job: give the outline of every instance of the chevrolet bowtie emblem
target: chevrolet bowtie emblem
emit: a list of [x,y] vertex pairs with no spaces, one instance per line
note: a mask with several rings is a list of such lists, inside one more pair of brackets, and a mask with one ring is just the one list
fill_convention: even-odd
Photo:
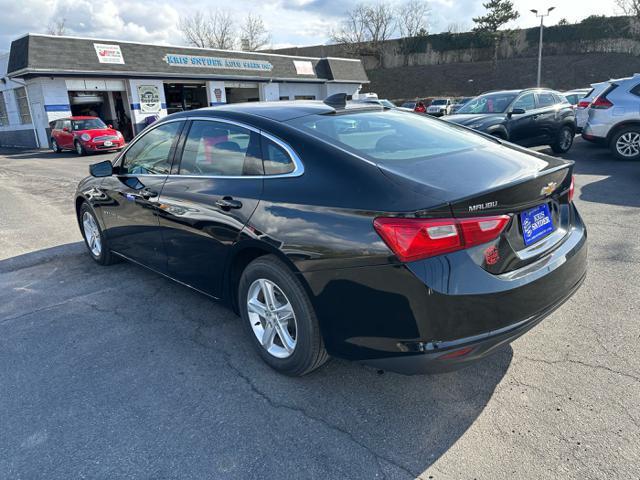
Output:
[[552,194],[556,189],[558,184],[555,182],[549,182],[547,185],[542,188],[540,194],[543,195],[548,196]]

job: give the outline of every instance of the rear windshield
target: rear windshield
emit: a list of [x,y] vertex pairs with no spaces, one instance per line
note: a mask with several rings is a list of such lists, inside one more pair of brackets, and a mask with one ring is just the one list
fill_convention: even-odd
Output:
[[486,145],[492,141],[470,131],[436,120],[406,112],[390,110],[386,111],[353,113],[336,115],[317,115],[298,118],[288,121],[289,124],[311,135],[327,141],[355,154],[377,163],[392,164],[426,158]]
[[74,131],[85,130],[99,129],[103,129],[108,128],[101,119],[95,118],[97,119],[76,120],[72,121],[73,129]]
[[477,114],[500,113],[504,113],[516,97],[517,93],[507,92],[505,93],[494,93],[482,95],[475,98],[471,101],[467,102],[457,113],[462,114]]

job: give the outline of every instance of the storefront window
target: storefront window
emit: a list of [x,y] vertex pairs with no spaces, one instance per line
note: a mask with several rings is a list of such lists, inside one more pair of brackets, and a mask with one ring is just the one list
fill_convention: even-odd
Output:
[[16,99],[21,120],[21,124],[27,124],[31,123],[31,117],[29,108],[27,95],[25,86],[15,89]]
[[3,92],[0,92],[0,126],[4,126],[9,125],[7,112],[5,100]]

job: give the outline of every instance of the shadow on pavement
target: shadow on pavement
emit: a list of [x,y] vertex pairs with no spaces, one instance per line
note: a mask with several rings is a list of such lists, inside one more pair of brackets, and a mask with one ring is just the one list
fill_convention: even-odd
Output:
[[238,319],[231,311],[180,285],[127,263],[100,268],[85,253],[80,242],[0,261],[0,422],[3,426],[0,447],[0,477],[95,478],[128,476],[150,478],[414,478],[432,464],[466,432],[483,410],[511,363],[512,351],[510,347],[465,370],[444,375],[404,377],[337,360],[305,378],[290,378],[275,373],[255,355]]

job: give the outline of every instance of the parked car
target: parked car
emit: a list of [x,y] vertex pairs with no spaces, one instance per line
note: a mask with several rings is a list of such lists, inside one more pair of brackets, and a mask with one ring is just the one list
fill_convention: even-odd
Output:
[[591,85],[592,88],[588,91],[578,103],[576,107],[576,117],[577,133],[581,133],[588,119],[589,106],[593,100],[608,87],[609,81],[605,82],[595,83]]
[[606,145],[610,148],[612,152],[617,158],[625,160],[640,160],[640,73],[632,77],[611,81],[606,89],[593,99],[588,110],[588,119],[581,136],[589,141]]
[[53,123],[51,134],[51,147],[54,152],[58,153],[64,150],[73,150],[79,155],[83,155],[90,152],[119,150],[124,147],[125,143],[123,135],[117,130],[113,129],[111,125],[106,125],[99,117],[85,116],[74,116],[66,118],[60,119]]
[[453,114],[457,113],[460,108],[470,101],[475,97],[461,97],[463,98],[455,99],[451,107],[450,113]]
[[578,104],[592,89],[590,88],[583,89],[578,89],[562,92],[562,95],[566,98],[568,102],[576,108]]
[[451,111],[452,102],[451,98],[435,98],[427,108],[427,113],[433,116],[439,117],[449,115]]
[[575,114],[569,103],[560,93],[547,89],[526,89],[491,92],[478,96],[458,110],[457,114],[450,117],[446,120],[528,147],[549,144],[555,153],[565,153],[571,148],[576,131]]
[[145,266],[209,296],[226,302],[240,315],[249,340],[262,358],[274,369],[290,375],[303,375],[321,366],[330,355],[368,363],[379,368],[411,373],[453,369],[479,359],[529,330],[573,294],[584,278],[586,269],[586,230],[573,203],[573,163],[510,145],[435,119],[372,105],[350,105],[334,96],[323,102],[234,104],[173,114],[148,127],[114,160],[91,165],[92,176],[80,181],[75,198],[75,210],[89,253],[98,264],[106,265],[123,258]]

